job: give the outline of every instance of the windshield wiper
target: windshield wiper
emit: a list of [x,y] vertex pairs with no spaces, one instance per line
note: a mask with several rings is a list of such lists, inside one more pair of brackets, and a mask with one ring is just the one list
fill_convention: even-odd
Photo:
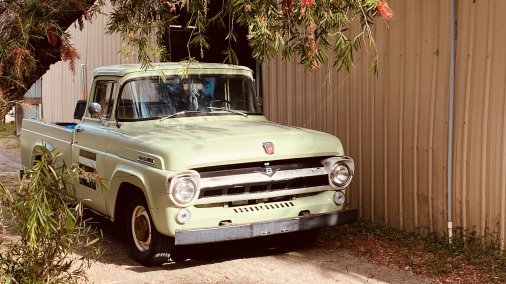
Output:
[[240,111],[227,108],[223,107],[217,107],[209,106],[208,109],[213,110],[217,110],[228,111],[228,112],[240,115],[244,117],[246,117],[249,115]]
[[176,112],[176,113],[166,116],[160,119],[160,121],[162,121],[166,119],[182,115],[193,113],[199,113],[202,111],[196,110],[186,110],[184,111]]

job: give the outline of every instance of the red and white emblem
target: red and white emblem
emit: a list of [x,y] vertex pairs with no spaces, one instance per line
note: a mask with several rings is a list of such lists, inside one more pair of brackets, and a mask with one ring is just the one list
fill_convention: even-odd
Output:
[[263,142],[262,145],[264,150],[266,154],[271,155],[274,153],[275,147],[274,149],[274,144],[271,142]]

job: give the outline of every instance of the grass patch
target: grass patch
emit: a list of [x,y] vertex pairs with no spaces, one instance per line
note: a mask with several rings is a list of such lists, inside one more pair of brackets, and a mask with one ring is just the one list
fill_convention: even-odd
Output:
[[474,233],[469,232],[459,233],[449,245],[446,238],[433,234],[423,236],[414,232],[409,232],[381,224],[373,223],[369,221],[361,220],[356,223],[327,229],[323,231],[322,238],[326,243],[342,249],[347,249],[353,254],[363,257],[373,262],[394,268],[412,271],[417,274],[427,275],[442,283],[506,283],[506,254],[501,255],[495,242],[486,242]]
[[14,134],[14,129],[15,127],[13,122],[9,122],[11,123],[0,123],[0,138],[5,138],[12,137]]

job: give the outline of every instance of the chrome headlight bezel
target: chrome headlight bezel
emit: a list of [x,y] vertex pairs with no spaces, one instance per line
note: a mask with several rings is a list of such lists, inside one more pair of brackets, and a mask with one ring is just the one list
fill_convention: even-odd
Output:
[[[193,205],[198,198],[200,193],[200,189],[199,185],[200,175],[195,171],[185,171],[168,178],[166,194],[169,200],[175,205],[179,207],[187,207]],[[183,188],[180,188],[183,186],[189,186],[194,189],[190,191],[191,197],[183,197],[181,196]]]
[[[354,172],[354,162],[350,157],[342,156],[340,157],[334,157],[326,159],[322,162],[327,170],[328,175],[329,183],[333,188],[340,190],[346,188],[351,182],[353,178]],[[343,177],[341,176],[347,175],[347,179],[339,178],[339,176]],[[347,173],[343,173],[344,170]]]
[[340,188],[344,188],[351,181],[350,178],[350,171],[348,167],[345,163],[340,162],[336,162],[332,167],[329,173],[329,178],[331,183],[337,187]]

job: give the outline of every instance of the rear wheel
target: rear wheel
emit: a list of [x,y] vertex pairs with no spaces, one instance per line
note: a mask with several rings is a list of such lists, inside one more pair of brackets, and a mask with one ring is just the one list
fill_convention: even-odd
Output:
[[126,224],[128,244],[135,259],[140,263],[146,266],[156,266],[168,261],[174,242],[173,238],[168,237],[161,234],[157,231],[152,221],[147,204],[142,197],[137,195],[130,199],[131,200],[127,209],[128,214],[126,214]]

